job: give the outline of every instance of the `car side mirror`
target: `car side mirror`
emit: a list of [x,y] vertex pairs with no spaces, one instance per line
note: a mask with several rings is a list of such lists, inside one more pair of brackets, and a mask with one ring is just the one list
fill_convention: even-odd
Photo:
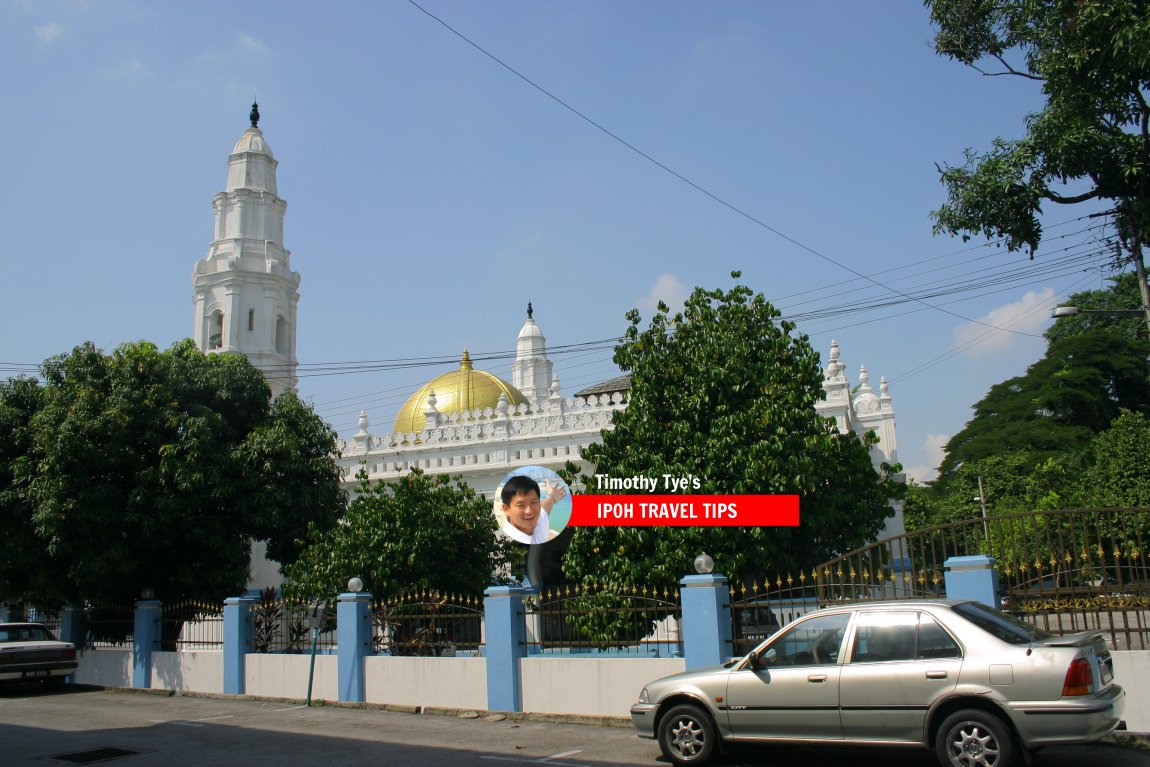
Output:
[[756,670],[765,668],[776,658],[776,650],[771,647],[762,652],[753,652],[751,659],[751,667]]

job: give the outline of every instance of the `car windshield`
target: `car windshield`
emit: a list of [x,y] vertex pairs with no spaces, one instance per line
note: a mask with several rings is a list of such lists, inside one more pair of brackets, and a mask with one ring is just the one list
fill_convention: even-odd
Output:
[[1014,645],[1024,645],[1050,638],[1054,635],[1029,623],[979,603],[971,602],[957,605],[952,609],[957,613],[999,639]]
[[19,642],[52,640],[53,638],[43,626],[6,626],[0,628],[0,642]]

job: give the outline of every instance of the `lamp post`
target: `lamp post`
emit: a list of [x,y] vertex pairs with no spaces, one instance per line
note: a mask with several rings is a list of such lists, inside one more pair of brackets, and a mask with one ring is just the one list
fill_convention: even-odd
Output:
[[1150,305],[1145,305],[1140,309],[1098,310],[1082,309],[1072,306],[1062,306],[1054,307],[1051,311],[1051,317],[1056,319],[1084,314],[1101,315],[1112,317],[1135,317],[1144,316],[1148,335],[1150,335]]
[[1055,319],[1082,314],[1092,314],[1119,317],[1136,317],[1147,313],[1147,321],[1150,325],[1150,309],[1112,310],[1097,310],[1081,309],[1077,307],[1069,306],[1058,306],[1051,309],[1051,317]]
[[989,554],[989,537],[988,516],[982,477],[978,475],[978,483],[979,495],[974,499],[980,504],[984,533],[984,538],[988,547]]

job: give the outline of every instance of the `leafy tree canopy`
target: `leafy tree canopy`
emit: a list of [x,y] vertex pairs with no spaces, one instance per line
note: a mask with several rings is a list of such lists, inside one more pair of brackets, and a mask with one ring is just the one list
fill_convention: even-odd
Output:
[[[218,601],[241,592],[247,582],[250,538],[268,539],[270,554],[289,562],[310,522],[324,528],[333,524],[344,508],[334,434],[293,392],[283,395],[272,406],[263,376],[239,354],[204,355],[188,340],[162,352],[147,342],[123,344],[107,356],[88,343],[43,363],[43,383],[11,381],[0,393],[10,415],[30,385],[37,391],[24,431],[16,418],[18,480],[8,486],[21,506],[3,505],[30,514],[38,551],[47,550],[47,580],[54,585],[49,601],[129,602],[148,587],[166,601],[185,599]],[[8,578],[0,583],[3,597],[22,598],[28,585]]]
[[[602,442],[583,451],[598,472],[616,477],[653,476],[697,477],[702,485],[686,492],[710,494],[800,494],[800,528],[636,527],[580,527],[573,536],[563,567],[568,576],[580,581],[612,580],[672,588],[701,551],[714,557],[717,572],[745,581],[806,567],[871,540],[891,513],[889,501],[902,487],[880,477],[873,467],[866,444],[853,434],[842,434],[815,410],[815,404],[823,395],[819,358],[804,335],[792,335],[793,328],[763,296],[740,284],[727,291],[695,289],[682,311],[673,315],[662,303],[644,331],[637,310],[627,314],[630,324],[613,357],[621,369],[631,373],[629,408],[615,415],[613,429],[604,432]],[[595,493],[594,479],[583,478]]]
[[1009,451],[963,462],[942,482],[913,487],[908,491],[904,514],[906,528],[911,530],[981,517],[983,502],[989,516],[1034,510],[1063,508],[1077,505],[1075,476],[1067,466],[1053,459],[1037,460],[1025,451]]
[[0,529],[4,530],[0,537],[0,597],[25,595],[30,599],[48,601],[52,567],[46,566],[43,543],[37,537],[33,520],[34,507],[28,489],[35,472],[35,461],[32,454],[33,436],[31,418],[41,407],[43,391],[36,381],[24,377],[0,382]]
[[[1144,0],[926,0],[936,29],[936,51],[989,75],[1017,76],[1039,82],[1046,101],[1044,110],[1027,116],[1025,137],[1015,140],[996,139],[988,152],[967,151],[964,165],[940,168],[949,199],[934,215],[936,232],[1004,238],[1008,248],[1035,251],[1042,237],[1040,217],[1044,203],[1073,204],[1095,201],[1106,206],[1116,225],[1117,240],[1143,275],[1141,247],[1150,232],[1150,13]],[[1150,306],[1144,275],[1138,305]]]
[[1146,373],[1146,343],[1115,330],[1103,328],[1057,338],[1050,343],[1046,354],[1022,375],[992,386],[987,395],[974,406],[974,418],[948,442],[939,475],[944,479],[964,462],[1004,453],[1025,453],[1033,463],[1086,446],[1094,434],[1105,430],[1123,409],[1150,413],[1150,381]]
[[499,533],[491,504],[456,477],[456,482],[442,475],[429,476],[416,469],[393,484],[379,483],[372,486],[361,472],[359,489],[340,524],[327,531],[315,527],[308,536],[309,544],[295,563],[287,569],[286,595],[302,599],[331,598],[346,590],[347,580],[357,576],[363,580],[366,590],[377,596],[390,596],[411,588],[427,588],[462,594],[478,594],[493,582],[493,573],[503,572],[511,553],[511,542]]
[[1084,476],[1081,490],[1085,505],[1100,507],[1150,507],[1150,471],[1146,465],[1150,454],[1150,421],[1143,413],[1124,413],[1111,424],[1110,428],[1096,437],[1091,446],[1093,463]]

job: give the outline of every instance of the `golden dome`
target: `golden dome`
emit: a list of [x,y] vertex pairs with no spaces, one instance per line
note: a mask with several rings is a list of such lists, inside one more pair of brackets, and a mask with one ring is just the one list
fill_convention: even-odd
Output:
[[415,391],[400,410],[394,422],[393,433],[416,432],[424,430],[426,422],[425,412],[429,394],[434,392],[437,410],[442,414],[476,409],[495,408],[498,404],[500,394],[506,394],[509,408],[529,402],[524,395],[513,386],[499,378],[486,372],[474,369],[468,351],[464,350],[459,370],[442,374]]

